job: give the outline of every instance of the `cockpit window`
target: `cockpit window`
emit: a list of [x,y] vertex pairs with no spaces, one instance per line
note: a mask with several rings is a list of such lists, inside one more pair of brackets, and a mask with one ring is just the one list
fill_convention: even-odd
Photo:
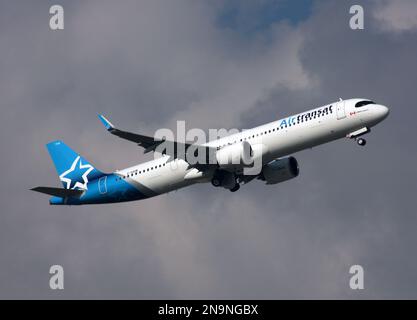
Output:
[[365,101],[361,101],[355,104],[355,108],[363,107],[363,106],[371,104],[376,104],[372,101],[368,100],[363,100]]

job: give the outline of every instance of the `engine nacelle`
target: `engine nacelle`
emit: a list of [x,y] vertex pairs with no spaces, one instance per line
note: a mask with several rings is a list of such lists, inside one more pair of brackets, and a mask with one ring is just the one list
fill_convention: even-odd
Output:
[[251,166],[253,162],[253,154],[251,146],[247,141],[241,141],[243,142],[233,144],[228,146],[226,146],[216,152],[216,160],[220,168],[226,168],[247,166]]
[[260,179],[266,181],[266,184],[276,184],[297,177],[299,173],[299,169],[297,160],[293,157],[285,157],[287,158],[276,159],[269,163],[264,166],[260,175]]

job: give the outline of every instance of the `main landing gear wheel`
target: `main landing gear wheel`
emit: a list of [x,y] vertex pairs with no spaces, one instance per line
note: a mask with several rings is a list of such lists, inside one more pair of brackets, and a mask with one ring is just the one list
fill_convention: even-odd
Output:
[[213,178],[211,182],[213,186],[218,187],[221,185],[221,180],[218,178]]
[[232,190],[231,188],[230,190],[231,192],[235,192],[239,190],[240,188],[240,186],[237,182],[234,188],[233,186]]
[[366,144],[366,140],[362,138],[358,138],[357,140],[357,144],[361,146],[365,146]]

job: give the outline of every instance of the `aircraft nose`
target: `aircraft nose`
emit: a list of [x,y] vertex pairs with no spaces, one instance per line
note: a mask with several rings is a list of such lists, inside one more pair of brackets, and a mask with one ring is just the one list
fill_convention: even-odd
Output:
[[378,117],[382,120],[386,118],[389,114],[389,108],[383,105],[376,105],[375,108],[377,110],[375,110],[378,115]]

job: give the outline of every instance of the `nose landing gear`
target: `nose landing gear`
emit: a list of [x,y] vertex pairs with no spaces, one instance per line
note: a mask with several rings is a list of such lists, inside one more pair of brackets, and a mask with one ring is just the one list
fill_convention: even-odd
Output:
[[362,138],[357,138],[359,139],[356,139],[357,144],[361,146],[365,146],[366,144],[366,140]]
[[366,144],[366,140],[362,138],[359,137],[362,136],[365,134],[369,133],[371,130],[371,129],[367,127],[363,127],[363,128],[357,130],[346,135],[347,138],[354,139],[357,143],[357,144],[361,146],[365,146]]

